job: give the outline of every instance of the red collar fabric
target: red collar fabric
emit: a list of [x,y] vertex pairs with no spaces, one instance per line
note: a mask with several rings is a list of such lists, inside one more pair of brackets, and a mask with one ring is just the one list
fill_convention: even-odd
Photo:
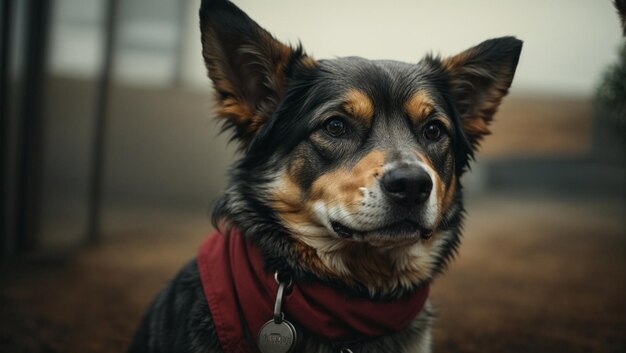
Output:
[[[204,292],[222,348],[228,353],[249,353],[258,351],[254,343],[261,326],[271,319],[278,286],[274,279],[274,273],[265,273],[262,256],[259,250],[240,234],[239,230],[233,228],[227,236],[216,231],[202,244],[197,259],[199,270]],[[332,342],[341,342],[364,336],[375,337],[399,331],[408,327],[419,313],[427,300],[429,289],[426,285],[410,296],[392,301],[378,301],[361,298],[349,297],[335,289],[320,282],[300,282],[296,281],[290,293],[285,295],[283,309],[286,319],[313,334]],[[246,338],[246,329],[251,337]]]

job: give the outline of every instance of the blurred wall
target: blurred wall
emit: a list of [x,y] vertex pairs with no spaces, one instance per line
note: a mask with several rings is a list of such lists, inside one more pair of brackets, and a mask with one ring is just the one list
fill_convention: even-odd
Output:
[[[422,1],[398,0],[384,4],[378,1],[343,0],[337,1],[237,0],[233,1],[260,24],[281,40],[295,44],[300,40],[309,53],[317,58],[356,55],[374,59],[381,58],[414,62],[430,51],[447,55],[461,51],[488,38],[513,34],[526,42],[514,85],[515,92],[566,95],[590,95],[604,67],[616,59],[616,49],[621,40],[619,24],[610,0],[499,1],[487,0],[461,1]],[[133,0],[123,2],[122,39],[117,71],[119,79],[148,84],[168,83],[178,70],[184,84],[205,88],[207,81],[201,58],[197,21],[198,0]],[[58,0],[59,15],[64,20],[58,30],[66,32],[66,40],[58,42],[62,49],[55,52],[53,59],[54,68],[66,74],[79,74],[95,62],[89,55],[97,55],[99,23],[91,14],[101,6],[102,0]],[[184,19],[182,27],[177,25],[180,18]]]
[[[391,2],[349,0],[337,1],[326,0],[318,1],[241,0],[235,2],[254,19],[280,39],[295,43],[300,39],[309,52],[319,58],[355,55],[371,58],[393,59],[414,62],[430,51],[447,55],[455,53],[488,38],[513,34],[526,42],[514,84],[515,92],[522,92],[589,95],[604,67],[616,59],[616,49],[621,41],[619,22],[611,1],[607,0],[500,1],[490,0],[456,1],[431,1],[399,0]],[[190,78],[202,76],[190,72]],[[192,71],[200,71],[196,66]]]

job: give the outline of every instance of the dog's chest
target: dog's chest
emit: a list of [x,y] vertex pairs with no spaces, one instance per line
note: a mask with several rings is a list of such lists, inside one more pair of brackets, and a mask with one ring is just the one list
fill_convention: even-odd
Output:
[[429,330],[432,319],[430,305],[427,301],[429,290],[427,285],[410,296],[389,301],[379,301],[366,298],[351,297],[321,282],[308,281],[300,282],[284,279],[277,273],[273,276],[265,270],[261,251],[233,228],[226,236],[217,232],[208,237],[201,247],[196,260],[199,278],[216,336],[225,353],[244,352],[277,353],[314,352],[351,352],[356,353],[378,352],[428,352]]

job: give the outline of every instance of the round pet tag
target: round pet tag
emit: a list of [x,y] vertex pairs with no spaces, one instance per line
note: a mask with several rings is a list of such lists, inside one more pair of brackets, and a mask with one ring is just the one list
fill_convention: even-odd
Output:
[[284,319],[277,323],[272,319],[263,325],[258,335],[258,347],[262,353],[290,353],[295,345],[297,339],[295,327],[291,323]]

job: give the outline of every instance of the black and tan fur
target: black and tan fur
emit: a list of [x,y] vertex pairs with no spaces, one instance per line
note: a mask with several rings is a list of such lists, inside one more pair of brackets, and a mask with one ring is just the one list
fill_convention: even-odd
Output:
[[[514,76],[522,43],[513,37],[491,39],[448,59],[429,56],[414,64],[391,61],[374,61],[353,57],[317,61],[306,55],[302,49],[281,44],[229,1],[204,0],[200,12],[203,55],[217,94],[218,114],[239,142],[243,153],[231,170],[229,186],[214,211],[215,223],[224,229],[235,225],[262,250],[268,271],[288,272],[297,281],[323,281],[353,296],[365,296],[380,300],[406,295],[428,283],[445,268],[459,244],[463,210],[460,180],[482,138],[489,133],[489,125]],[[134,352],[220,352],[195,265],[192,261],[158,297],[146,316],[130,351]],[[352,344],[353,352],[430,352],[431,304],[427,305],[411,327],[395,334]],[[343,344],[305,334],[298,352],[337,352]]]

